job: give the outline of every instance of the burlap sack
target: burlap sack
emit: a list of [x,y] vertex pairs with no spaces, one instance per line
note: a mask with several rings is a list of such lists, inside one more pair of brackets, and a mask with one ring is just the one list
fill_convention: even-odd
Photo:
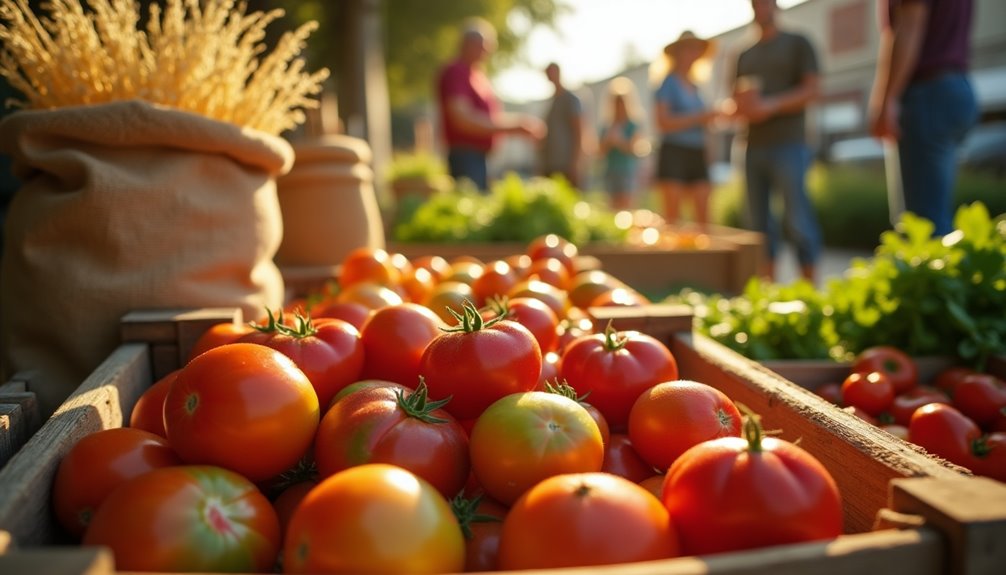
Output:
[[180,111],[132,101],[45,111],[20,111],[0,121],[0,151],[13,157],[15,174],[22,183],[8,210],[0,283],[3,298],[0,319],[5,377],[22,370],[37,370],[34,386],[44,413],[49,413],[118,345],[118,322],[124,313],[137,309],[224,306],[241,306],[247,317],[258,318],[265,306],[278,307],[283,299],[283,279],[272,260],[283,236],[274,178],[292,166],[293,150],[284,139]]
[[289,173],[278,179],[278,189],[285,233],[275,260],[282,266],[333,266],[339,264],[349,252],[358,247],[384,248],[384,234],[381,214],[374,187],[374,173],[371,166],[372,154],[367,141],[343,135],[329,135],[320,139],[295,143],[296,161]]

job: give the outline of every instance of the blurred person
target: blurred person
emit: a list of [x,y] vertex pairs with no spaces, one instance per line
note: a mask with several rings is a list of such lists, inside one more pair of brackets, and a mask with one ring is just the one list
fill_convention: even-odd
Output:
[[638,187],[639,158],[646,146],[646,142],[642,136],[642,114],[634,84],[627,77],[616,77],[608,83],[608,100],[603,111],[605,117],[600,132],[599,152],[604,157],[604,183],[611,207],[616,210],[626,210],[632,208]]
[[544,136],[545,128],[539,119],[524,115],[507,116],[503,114],[501,105],[483,69],[485,60],[495,51],[497,44],[495,30],[490,23],[482,19],[474,18],[465,22],[462,32],[457,57],[442,69],[438,77],[437,93],[442,125],[442,132],[447,150],[449,172],[456,180],[469,179],[480,191],[488,190],[488,154],[492,151],[496,136],[508,134],[526,137],[537,140]]
[[935,235],[941,236],[953,231],[953,191],[956,177],[958,146],[979,115],[976,98],[968,77],[970,54],[969,40],[973,13],[972,0],[881,0],[878,4],[880,10],[881,36],[876,74],[870,106],[870,129],[874,136],[896,143],[898,160],[888,157],[888,162],[897,161],[901,176],[901,190],[889,187],[892,223],[900,219],[900,211],[905,210],[933,221]]
[[710,56],[713,48],[712,42],[700,38],[690,31],[683,31],[679,38],[664,48],[664,62],[667,72],[655,94],[654,103],[656,125],[660,135],[660,143],[656,179],[663,201],[665,218],[669,224],[679,224],[681,200],[687,197],[693,208],[695,222],[704,230],[709,222],[709,199],[711,192],[707,148],[707,125],[718,117],[717,112],[705,104],[695,82],[696,63]]
[[561,80],[561,71],[558,64],[550,63],[545,69],[546,78],[555,86],[549,109],[545,117],[546,133],[539,146],[539,174],[549,177],[555,174],[561,174],[576,188],[580,187],[580,173],[585,151],[584,116],[583,105],[579,97],[564,86]]
[[784,205],[784,226],[795,244],[801,277],[813,283],[822,243],[819,222],[806,190],[806,174],[812,160],[805,127],[805,108],[818,97],[818,63],[814,48],[805,36],[778,28],[776,19],[777,9],[776,0],[751,0],[758,34],[755,42],[741,51],[736,60],[733,91],[734,115],[746,124],[746,132],[740,136],[745,147],[744,166],[748,219],[753,228],[765,235],[767,252],[761,275],[773,281],[781,236],[779,226],[771,211],[771,196],[774,190],[781,193]]

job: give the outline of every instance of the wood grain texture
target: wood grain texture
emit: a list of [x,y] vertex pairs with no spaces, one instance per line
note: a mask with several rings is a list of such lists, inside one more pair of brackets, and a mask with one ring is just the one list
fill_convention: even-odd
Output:
[[95,370],[28,441],[24,446],[0,471],[0,529],[9,531],[18,547],[58,541],[59,537],[52,518],[50,502],[50,487],[59,462],[63,456],[80,438],[99,430],[122,426],[139,396],[151,383],[149,352],[147,345],[134,343],[121,345]]
[[893,481],[891,487],[891,507],[897,511],[921,516],[931,525],[939,529],[949,542],[949,573],[956,575],[1000,575],[1006,571],[1006,484],[985,477],[957,478],[950,480],[929,477]]

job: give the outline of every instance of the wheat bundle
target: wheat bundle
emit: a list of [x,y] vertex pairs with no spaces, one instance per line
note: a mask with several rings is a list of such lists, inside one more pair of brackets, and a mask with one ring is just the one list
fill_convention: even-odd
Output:
[[138,99],[277,135],[304,122],[303,109],[318,106],[315,98],[329,72],[324,69],[309,74],[300,55],[317,23],[311,22],[284,34],[269,54],[263,42],[266,27],[283,14],[282,10],[246,13],[246,6],[230,0],[167,0],[164,6],[151,4],[145,28],[140,27],[140,9],[135,0],[89,0],[90,12],[77,0],[52,0],[44,4],[48,17],[35,16],[25,0],[0,0],[0,74],[27,99],[13,104],[26,108],[46,109]]

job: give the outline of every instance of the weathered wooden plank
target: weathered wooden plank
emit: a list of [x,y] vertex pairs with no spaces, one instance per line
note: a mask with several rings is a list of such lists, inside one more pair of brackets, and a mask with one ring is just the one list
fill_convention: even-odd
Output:
[[54,547],[45,549],[17,549],[5,554],[0,553],[0,573],[7,575],[110,575],[115,573],[113,554],[107,548],[91,547]]
[[898,511],[922,516],[929,524],[939,529],[949,543],[950,574],[959,575],[1001,574],[1006,572],[1006,484],[984,477],[941,479],[927,477],[892,481],[891,487],[891,507]]
[[0,529],[9,531],[18,547],[58,541],[59,537],[51,518],[49,489],[59,462],[65,453],[81,438],[98,430],[122,426],[139,396],[151,383],[149,352],[146,345],[134,343],[121,345],[104,361],[56,411],[9,462],[0,471]]

